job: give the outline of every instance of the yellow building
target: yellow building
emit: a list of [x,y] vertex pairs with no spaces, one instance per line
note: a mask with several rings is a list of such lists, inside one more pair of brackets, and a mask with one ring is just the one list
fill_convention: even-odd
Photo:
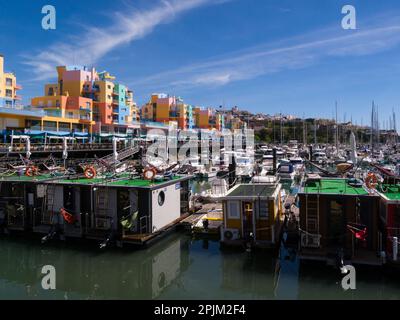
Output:
[[141,118],[146,121],[158,122],[168,124],[170,121],[177,122],[180,129],[190,129],[193,127],[192,108],[190,105],[185,104],[181,98],[164,94],[152,94],[149,102],[142,107],[141,112]]
[[40,121],[44,114],[43,112],[29,108],[25,108],[20,105],[21,97],[16,93],[22,88],[19,84],[18,86],[16,77],[13,73],[5,72],[4,69],[4,57],[0,54],[0,131],[10,130],[22,130],[26,128],[26,120],[30,119],[34,121]]
[[7,107],[12,108],[18,106],[21,98],[17,93],[17,91],[23,88],[19,85],[18,85],[16,81],[16,77],[13,73],[5,72],[4,69],[4,57],[0,54],[0,107]]

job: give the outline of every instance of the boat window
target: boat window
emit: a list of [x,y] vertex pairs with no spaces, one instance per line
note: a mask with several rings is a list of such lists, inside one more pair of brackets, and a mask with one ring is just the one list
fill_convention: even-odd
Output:
[[268,218],[268,201],[261,201],[260,204],[259,213],[259,217],[262,218]]
[[158,202],[159,206],[162,206],[164,204],[165,200],[165,195],[164,191],[161,191],[158,196]]
[[228,202],[228,219],[239,219],[240,217],[240,209],[239,202],[237,201],[232,201]]

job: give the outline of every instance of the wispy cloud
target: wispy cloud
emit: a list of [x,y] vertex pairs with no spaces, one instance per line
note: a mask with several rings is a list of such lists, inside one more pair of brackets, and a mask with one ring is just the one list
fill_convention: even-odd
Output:
[[[264,75],[275,73],[286,70],[292,70],[306,67],[330,58],[370,55],[389,50],[400,45],[400,23],[398,19],[394,19],[382,26],[374,25],[356,30],[344,30],[336,28],[329,28],[308,34],[270,44],[266,44],[244,50],[222,57],[218,57],[163,73],[130,83],[135,86],[149,86],[162,88],[166,84],[180,90],[187,88],[203,86],[220,86],[236,81],[252,79]],[[170,79],[178,79],[171,83]]]
[[54,77],[54,66],[73,64],[76,59],[80,64],[87,65],[94,64],[101,58],[112,50],[124,45],[128,44],[135,40],[142,38],[153,31],[157,26],[173,21],[178,15],[204,5],[209,4],[218,4],[226,2],[227,0],[214,1],[212,0],[162,0],[153,7],[143,10],[129,9],[127,13],[122,13],[118,12],[113,15],[113,22],[109,26],[104,28],[87,26],[81,35],[72,36],[64,42],[57,42],[35,55],[24,56],[25,60],[24,63],[30,66],[35,74],[34,80],[44,80]]

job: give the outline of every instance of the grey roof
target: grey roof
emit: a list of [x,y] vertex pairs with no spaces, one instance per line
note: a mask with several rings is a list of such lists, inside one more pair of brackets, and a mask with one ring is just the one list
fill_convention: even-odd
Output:
[[242,184],[235,188],[230,192],[228,193],[226,197],[268,197],[272,196],[276,189],[276,186],[267,185],[255,184]]

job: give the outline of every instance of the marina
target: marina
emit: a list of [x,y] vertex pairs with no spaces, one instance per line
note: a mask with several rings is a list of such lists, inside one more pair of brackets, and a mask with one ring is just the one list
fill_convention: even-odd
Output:
[[[196,313],[184,304],[184,300],[198,300],[197,307],[207,300],[400,300],[400,132],[398,128],[398,99],[400,7],[395,0],[387,0],[387,4],[365,0],[352,5],[315,1],[306,5],[298,1],[255,1],[250,7],[246,0],[207,0],[95,1],[67,3],[54,0],[57,5],[19,4],[5,1],[1,6],[3,26],[0,51],[0,300],[177,300],[169,305],[162,301],[150,302],[152,317],[176,316],[190,319]],[[205,316],[230,315],[225,303],[211,301]],[[253,306],[244,302],[240,309],[244,317],[251,315]],[[261,312],[275,308],[261,304]],[[132,314],[146,309],[140,304]],[[41,20],[33,13],[41,8]]]

